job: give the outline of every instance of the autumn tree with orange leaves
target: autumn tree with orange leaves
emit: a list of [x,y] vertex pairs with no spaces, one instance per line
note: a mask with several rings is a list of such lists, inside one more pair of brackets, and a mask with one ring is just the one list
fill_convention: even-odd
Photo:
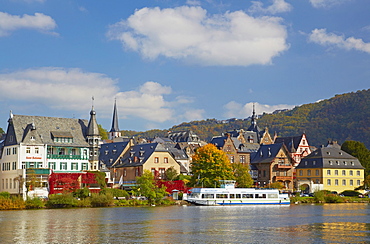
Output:
[[232,180],[235,178],[233,173],[233,169],[231,164],[227,156],[223,151],[218,149],[215,145],[211,144],[207,144],[197,150],[195,154],[192,158],[192,162],[191,169],[193,174],[190,181],[190,186],[213,187],[220,187],[220,183],[219,180]]

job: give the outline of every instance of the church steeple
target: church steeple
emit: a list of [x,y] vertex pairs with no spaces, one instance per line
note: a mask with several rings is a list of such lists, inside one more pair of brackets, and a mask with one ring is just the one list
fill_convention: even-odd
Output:
[[116,104],[116,100],[115,100],[113,112],[112,126],[110,131],[109,132],[109,139],[113,140],[114,138],[121,137],[121,134],[119,129],[118,120],[117,108]]
[[251,120],[251,124],[249,128],[248,127],[247,131],[251,131],[256,133],[258,143],[260,143],[261,138],[261,134],[263,133],[259,127],[258,128],[257,121],[257,116],[255,110],[255,105],[253,102],[253,110]]
[[[92,104],[92,108],[90,112],[90,118],[87,130],[87,136],[99,136],[99,128],[96,119],[96,113],[94,109],[94,107]],[[93,98],[92,98],[93,100],[95,99]]]
[[94,109],[94,97],[92,97],[92,108],[90,112],[90,118],[87,129],[86,138],[87,141],[89,145],[89,147],[90,155],[89,153],[90,170],[98,170],[98,160],[99,154],[98,156],[99,147],[99,143],[101,139],[100,133],[99,132],[99,128],[96,119],[96,113]]

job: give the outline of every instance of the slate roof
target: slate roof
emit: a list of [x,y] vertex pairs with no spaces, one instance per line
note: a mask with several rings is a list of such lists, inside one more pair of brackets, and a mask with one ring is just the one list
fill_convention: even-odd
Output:
[[306,168],[336,168],[351,169],[349,168],[356,169],[365,169],[361,164],[358,159],[338,148],[334,147],[323,147],[318,149],[302,159],[298,166],[296,167],[297,169]]
[[200,138],[193,132],[190,130],[187,131],[171,132],[170,132],[167,137],[173,141],[176,142],[200,142]]
[[154,152],[168,152],[161,144],[157,143],[148,143],[146,144],[138,144],[131,147],[129,151],[125,154],[123,156],[121,159],[120,163],[115,165],[116,168],[125,167],[133,167],[142,166]]
[[251,154],[251,164],[264,163],[268,163],[272,162],[282,147],[284,146],[283,143],[274,143],[276,144],[265,145],[261,145],[258,151]]
[[[5,145],[9,145],[18,144],[22,142],[29,144],[46,144],[56,146],[63,146],[88,147],[85,136],[86,136],[88,120],[65,118],[49,117],[37,116],[13,115],[9,120],[8,130]],[[70,143],[62,143],[54,142],[53,138],[53,134],[72,136],[74,142]],[[11,142],[10,136],[16,137]]]
[[99,156],[99,162],[101,162],[103,163],[109,168],[118,160],[123,151],[127,146],[130,142],[128,141],[124,141],[126,142],[118,142],[102,144],[99,150],[100,151]]
[[284,143],[287,148],[291,153],[296,152],[302,139],[302,135],[298,136],[290,137],[278,137],[275,139],[275,143]]

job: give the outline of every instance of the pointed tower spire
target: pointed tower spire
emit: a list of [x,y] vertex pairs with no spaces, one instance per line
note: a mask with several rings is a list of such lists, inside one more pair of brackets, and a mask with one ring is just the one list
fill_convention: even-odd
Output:
[[94,102],[94,97],[92,97],[92,108],[90,112],[90,118],[87,130],[87,136],[99,136],[99,130],[98,125],[96,119],[96,113],[94,109],[93,100]]
[[113,140],[113,139],[117,137],[121,137],[121,134],[119,129],[118,120],[117,108],[116,103],[116,98],[115,100],[113,112],[112,126],[110,131],[109,132],[109,139]]
[[99,128],[96,119],[96,113],[94,109],[94,97],[92,97],[92,108],[90,112],[90,118],[87,129],[86,138],[87,141],[89,145],[89,152],[90,150],[89,158],[90,166],[90,170],[97,170],[99,169],[98,164],[98,159],[99,143],[101,139],[100,133],[99,132]]

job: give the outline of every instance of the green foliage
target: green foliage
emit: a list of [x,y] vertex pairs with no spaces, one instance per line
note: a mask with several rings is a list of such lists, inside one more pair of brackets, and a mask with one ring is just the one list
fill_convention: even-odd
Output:
[[178,172],[175,170],[174,166],[172,166],[165,171],[166,180],[172,181],[178,176]]
[[272,182],[274,183],[267,184],[266,187],[267,188],[281,189],[285,187],[284,186],[282,182]]
[[5,134],[4,130],[0,127],[0,135]]
[[[332,98],[309,104],[298,106],[291,110],[286,111],[273,114],[264,114],[258,118],[258,124],[261,128],[268,127],[270,132],[277,132],[278,136],[294,136],[299,135],[305,132],[308,138],[310,145],[317,147],[326,143],[330,139],[337,140],[340,144],[349,139],[361,141],[370,149],[370,125],[368,121],[370,117],[370,89],[335,96]],[[194,121],[174,126],[166,130],[156,130],[145,132],[136,132],[130,131],[130,136],[146,138],[153,138],[157,136],[165,137],[168,130],[173,132],[191,130],[200,137],[203,141],[210,141],[212,137],[236,129],[247,129],[250,125],[250,120],[229,120],[227,124],[215,119],[208,119],[201,121]]]
[[75,206],[78,207],[89,207],[93,206],[91,204],[91,198],[89,197],[85,198],[84,198],[77,201]]
[[220,183],[219,180],[232,180],[235,178],[231,164],[228,158],[225,153],[221,150],[217,149],[216,145],[208,144],[204,146],[199,148],[198,149],[192,158],[193,160],[191,168],[192,170],[193,176],[192,176],[189,184],[192,186],[215,187],[213,186],[219,187]]
[[249,167],[250,166],[239,163],[234,163],[232,164],[233,172],[235,177],[236,183],[236,187],[239,188],[245,188],[252,187],[254,182],[250,174],[249,173]]
[[115,204],[113,204],[114,202],[113,195],[109,193],[105,194],[101,194],[93,193],[91,197],[91,205],[94,207],[105,207],[112,206]]
[[164,186],[160,188],[155,184],[154,177],[150,171],[148,170],[144,170],[144,172],[141,176],[136,178],[136,180],[137,186],[133,189],[134,193],[138,196],[143,196],[147,198],[150,204],[153,204],[158,202],[167,195],[166,189]]
[[356,196],[357,198],[360,194],[361,196],[361,193],[357,191],[351,190],[346,190],[342,192],[341,195],[352,197]]
[[49,195],[49,199],[46,204],[47,207],[52,208],[64,208],[73,207],[77,205],[77,202],[78,200],[74,198],[72,193],[65,193],[61,194],[55,194]]
[[89,188],[85,187],[81,189],[77,189],[74,193],[73,191],[73,196],[81,199],[87,198],[90,194],[90,192]]
[[105,179],[106,175],[105,172],[97,171],[89,171],[87,172],[95,174],[95,178],[101,189],[105,188],[106,187],[106,183]]
[[366,176],[370,175],[370,150],[367,149],[364,143],[356,141],[346,141],[342,144],[341,148],[342,150],[359,159],[359,160],[361,164],[365,169],[365,174]]
[[0,192],[0,198],[10,198],[10,193],[8,192]]
[[102,125],[98,124],[98,126],[99,134],[102,140],[104,140],[108,139],[108,134],[107,130],[102,127]]
[[110,194],[114,197],[122,197],[129,198],[130,196],[128,192],[122,189],[110,188],[106,188],[102,189],[99,193],[100,194]]
[[319,203],[321,203],[325,202],[325,197],[327,193],[324,191],[318,191],[314,193],[314,200]]
[[45,207],[45,202],[41,199],[36,197],[34,198],[28,198],[25,203],[27,209],[40,209]]

